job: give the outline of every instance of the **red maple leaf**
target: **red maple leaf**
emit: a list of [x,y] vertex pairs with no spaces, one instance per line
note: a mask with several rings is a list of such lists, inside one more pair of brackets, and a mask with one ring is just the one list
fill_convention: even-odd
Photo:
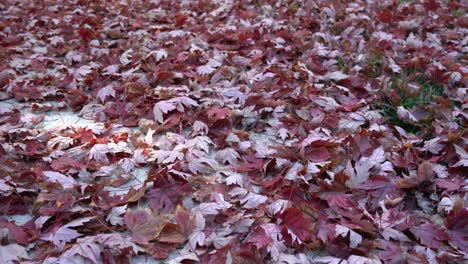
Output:
[[178,206],[175,213],[175,218],[181,232],[186,236],[190,235],[190,233],[194,230],[195,226],[195,224],[194,220],[190,215],[182,206]]
[[433,175],[433,164],[430,163],[426,161],[419,165],[417,175],[414,175],[407,178],[399,179],[397,182],[398,187],[403,189],[414,188],[418,186],[422,183],[426,181],[431,179]]
[[225,108],[222,108],[214,107],[210,109],[209,109],[206,114],[207,114],[208,120],[214,123],[215,122],[219,120],[225,119],[229,119],[231,115],[231,111],[229,109]]
[[80,169],[85,166],[74,159],[71,158],[67,155],[63,155],[56,159],[51,162],[51,166],[54,170],[64,172],[70,169]]
[[127,211],[124,217],[124,221],[127,228],[131,231],[132,235],[132,240],[138,243],[145,244],[150,241],[154,240],[158,237],[165,226],[169,224],[168,220],[164,217],[152,211],[148,210],[137,210],[135,211]]
[[168,224],[165,224],[157,238],[158,241],[167,243],[180,244],[184,242],[186,240],[187,236],[181,231],[180,227],[176,224],[170,223],[166,223]]
[[169,257],[169,253],[177,248],[176,244],[165,243],[155,242],[150,244],[147,248],[147,252],[157,259],[165,259]]
[[300,240],[305,241],[309,240],[311,237],[312,225],[312,221],[303,214],[299,209],[295,208],[289,208],[284,211],[280,217],[283,221],[283,225],[290,231],[294,233]]
[[189,194],[192,190],[189,184],[174,183],[170,184],[164,185],[158,188],[155,188],[149,191],[147,196],[150,200],[149,205],[151,208],[155,208],[159,209],[163,212],[173,212],[178,204],[179,204],[183,196]]
[[436,225],[430,223],[426,223],[424,224],[410,228],[410,230],[420,241],[423,245],[433,248],[437,248],[441,246],[441,242],[447,240],[448,238],[447,232],[441,228],[436,226]]
[[394,181],[390,178],[381,175],[377,175],[369,178],[366,182],[362,184],[359,188],[367,191],[370,197],[369,204],[374,208],[379,207],[379,202],[386,199],[390,200],[394,200],[399,199],[403,196],[403,192],[399,189]]
[[448,214],[446,219],[445,224],[447,228],[451,243],[456,246],[464,252],[468,252],[468,208],[457,208],[457,206],[454,206],[454,209]]
[[268,235],[262,227],[258,226],[250,232],[245,240],[245,242],[254,244],[258,249],[269,245],[273,243],[273,239]]
[[0,218],[0,229],[7,228],[12,237],[16,240],[16,242],[23,245],[27,245],[28,241],[29,241],[30,237],[23,227],[21,227],[17,225],[13,222],[9,222],[2,218]]

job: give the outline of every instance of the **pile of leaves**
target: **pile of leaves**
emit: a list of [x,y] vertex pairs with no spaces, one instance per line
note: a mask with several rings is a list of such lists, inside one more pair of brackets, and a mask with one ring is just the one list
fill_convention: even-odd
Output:
[[[463,1],[448,0],[400,1],[231,1],[180,1],[4,0],[0,2],[0,100],[14,99],[18,106],[11,108],[0,104],[0,263],[142,263],[157,259],[173,263],[458,263],[468,259],[467,156],[468,85],[466,58],[468,16]],[[50,129],[42,123],[44,115],[69,109],[96,123],[86,126],[64,125]]]

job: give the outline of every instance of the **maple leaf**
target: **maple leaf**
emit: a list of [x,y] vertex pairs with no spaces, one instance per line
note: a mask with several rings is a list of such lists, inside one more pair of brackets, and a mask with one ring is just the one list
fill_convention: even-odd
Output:
[[389,171],[393,170],[393,166],[389,162],[385,162],[386,156],[385,158],[383,147],[378,147],[380,148],[375,149],[372,154],[368,157],[361,157],[356,163],[353,170],[353,168],[350,161],[348,163],[345,170],[350,179],[346,183],[346,185],[352,188],[359,188],[362,184],[368,180],[372,173],[371,170],[375,167],[377,167],[379,173],[385,174],[385,171]]
[[150,254],[153,258],[158,259],[165,259],[169,257],[170,256],[170,252],[176,249],[178,245],[174,244],[157,242],[153,242],[147,247],[145,251]]
[[399,241],[408,242],[410,241],[408,237],[402,232],[392,228],[388,227],[386,229],[385,227],[381,234],[386,240],[390,240],[391,238]]
[[136,165],[134,160],[129,158],[120,159],[118,163],[122,169],[127,173],[129,173],[135,169],[135,165]]
[[100,89],[97,94],[97,98],[101,100],[101,102],[105,102],[107,97],[115,97],[116,95],[114,88],[112,84],[110,84]]
[[57,137],[51,138],[48,142],[48,147],[51,148],[56,148],[60,150],[67,149],[72,143],[73,145],[74,140],[73,138],[60,136],[55,136]]
[[288,137],[289,131],[285,128],[280,128],[277,133],[279,137],[280,137],[282,141],[285,141]]
[[338,258],[330,256],[327,256],[323,257],[318,257],[313,259],[314,263],[332,264],[349,264],[347,261],[341,258]]
[[222,92],[222,94],[226,101],[232,101],[236,102],[236,101],[240,104],[244,104],[248,96],[245,93],[241,92],[239,88],[233,88],[229,89],[224,89]]
[[107,144],[95,144],[89,151],[89,155],[88,157],[90,160],[93,159],[97,161],[108,162],[107,155],[106,155],[109,151]]
[[163,115],[166,114],[171,111],[176,109],[180,112],[185,112],[184,107],[191,107],[198,106],[198,103],[194,100],[188,97],[182,96],[183,97],[178,97],[170,99],[171,100],[161,101],[155,104],[153,108],[153,114],[156,122],[163,123],[164,121]]
[[106,220],[107,221],[111,223],[113,225],[123,225],[123,217],[120,216],[125,213],[127,208],[127,205],[122,205],[124,206],[112,207],[111,212],[107,215]]
[[177,224],[169,223],[167,223],[162,229],[160,233],[157,238],[158,241],[166,243],[179,244],[184,243],[187,237],[181,230]]
[[216,232],[212,232],[210,236],[206,238],[206,243],[209,244],[213,244],[213,245],[216,249],[220,249],[225,247],[234,239],[235,235],[228,236],[232,233],[232,230],[228,228],[224,228],[226,229],[217,230]]
[[182,97],[178,97],[170,99],[170,101],[176,104],[176,107],[179,112],[185,112],[184,107],[190,108],[199,106],[199,104],[194,100],[190,98],[185,96],[180,96]]
[[132,235],[132,241],[142,244],[147,244],[151,241],[156,239],[159,235],[163,229],[165,225],[169,223],[168,219],[161,215],[157,214],[150,210],[139,209],[140,210],[132,210],[126,212],[124,218],[124,222],[127,228],[131,231]]
[[102,70],[102,74],[105,75],[112,75],[117,73],[119,69],[119,66],[117,65],[110,65],[106,67]]
[[196,72],[197,70],[197,73],[203,76],[204,75],[208,75],[214,72],[216,69],[210,65],[203,65],[198,67],[197,66]]
[[370,170],[373,166],[375,164],[373,164],[366,159],[360,159],[355,165],[353,170],[353,168],[350,161],[348,163],[346,167],[346,172],[347,174],[350,178],[348,182],[347,183],[349,187],[358,187],[367,180],[370,176],[371,175]]
[[81,226],[85,223],[90,221],[94,219],[94,217],[86,217],[78,219],[77,219],[70,222],[60,227],[56,230],[42,236],[41,239],[44,240],[52,242],[55,245],[60,248],[63,248],[66,242],[68,242],[82,235],[75,230],[71,229],[71,227],[76,227]]
[[296,254],[289,254],[281,253],[278,259],[278,263],[294,264],[301,263],[310,263],[309,259],[306,255],[302,253]]
[[419,120],[409,111],[402,106],[398,106],[397,109],[397,114],[400,119],[407,122],[418,122]]
[[235,222],[234,226],[232,227],[232,231],[235,233],[243,234],[248,233],[251,227],[254,222],[254,220],[250,218],[245,218],[238,220],[240,221],[235,221],[235,218],[240,217],[242,217],[242,214],[239,214],[229,222]]
[[302,178],[306,182],[308,181],[301,175],[299,175],[299,172],[303,170],[304,166],[304,165],[299,162],[297,162],[293,164],[293,165],[287,172],[285,175],[285,178],[292,181],[296,181],[298,177]]
[[23,247],[17,244],[9,244],[7,245],[1,245],[0,248],[0,262],[3,263],[14,263],[19,262],[24,259],[28,259],[29,258],[25,247]]
[[258,158],[268,158],[275,154],[277,152],[276,150],[271,148],[264,144],[256,144],[255,148],[256,154],[254,155]]
[[232,196],[238,196],[239,198],[240,203],[246,208],[254,208],[261,204],[266,202],[268,199],[266,196],[260,195],[250,192],[249,192],[243,188],[237,187],[232,190],[228,193]]
[[418,166],[418,171],[417,175],[412,175],[409,177],[404,178],[397,181],[397,184],[399,188],[413,188],[418,186],[427,180],[429,180],[433,175],[433,169],[434,167],[432,163],[425,161]]
[[65,252],[64,252],[62,256],[65,257],[73,257],[79,255],[91,261],[96,264],[102,262],[102,260],[101,256],[102,250],[99,244],[95,243],[94,241],[86,242],[82,241],[78,242]]
[[453,165],[455,167],[461,166],[466,167],[468,167],[468,152],[463,148],[455,144],[454,145],[455,149],[457,154],[458,154],[460,158],[458,162]]
[[133,49],[129,49],[127,50],[123,53],[121,54],[120,58],[120,62],[124,65],[126,65],[130,63],[132,58],[132,54],[134,50]]
[[203,215],[216,215],[220,212],[219,211],[223,209],[223,206],[220,206],[219,204],[212,202],[210,203],[202,203],[193,209],[195,212],[198,212],[202,214]]
[[400,73],[401,71],[401,67],[395,63],[395,62],[392,58],[388,58],[389,60],[390,67],[394,73]]
[[374,209],[380,206],[381,201],[389,200],[395,200],[402,199],[403,193],[398,187],[394,179],[392,178],[380,175],[376,175],[371,177],[364,183],[358,188],[360,189],[367,190],[372,198],[370,201],[370,203]]
[[434,166],[432,163],[425,161],[419,165],[418,168],[418,176],[425,179],[431,179],[434,173]]
[[177,160],[183,160],[184,158],[184,153],[177,151],[156,150],[155,150],[151,152],[151,158],[147,160],[149,161],[153,161],[156,159],[158,163],[166,164],[175,162]]
[[447,213],[449,213],[452,209],[453,207],[455,202],[452,198],[448,197],[443,197],[440,202],[437,208],[437,210],[439,213],[443,211]]
[[442,178],[447,178],[448,176],[448,174],[447,167],[440,164],[435,164],[433,168],[433,171],[436,173],[437,177]]
[[373,259],[361,256],[354,255],[350,255],[347,260],[349,264],[382,264],[382,262],[381,261],[377,259]]
[[287,249],[286,248],[285,244],[284,246],[284,241],[281,234],[280,228],[275,224],[271,223],[266,223],[268,224],[262,224],[261,226],[270,237],[271,237],[273,241],[271,244],[267,245],[267,250],[270,254],[273,259],[277,260],[282,252]]
[[212,171],[213,169],[218,168],[219,164],[214,160],[207,158],[202,158],[204,157],[195,159],[189,161],[188,167],[191,172],[196,174],[197,173],[201,172],[202,173],[206,173],[206,174]]
[[232,148],[227,148],[217,151],[216,155],[216,159],[220,162],[224,164],[226,162],[227,162],[232,165],[235,164],[237,164],[237,160],[240,159],[240,155]]
[[77,239],[77,242],[88,241],[86,240],[91,240],[95,241],[101,245],[114,249],[118,249],[119,251],[123,252],[129,249],[135,254],[143,251],[143,248],[133,243],[129,237],[123,234],[111,233],[113,234],[99,234],[95,236],[89,236]]
[[206,135],[207,134],[209,129],[207,125],[206,124],[198,120],[193,123],[193,133],[198,133],[202,135]]
[[462,201],[458,199],[454,204],[453,208],[447,216],[445,223],[446,228],[447,226],[449,236],[450,238],[450,242],[464,252],[468,252],[468,208],[462,208]]
[[176,107],[172,102],[164,101],[160,101],[154,105],[153,112],[154,117],[155,121],[160,122],[158,123],[163,123],[164,120],[163,115],[175,109],[176,109]]
[[150,58],[148,57],[153,56],[157,62],[162,61],[160,60],[164,59],[168,57],[168,54],[166,50],[162,49],[158,49],[158,50],[151,51],[146,57],[146,58]]
[[441,242],[446,240],[449,238],[447,233],[443,229],[436,226],[430,223],[425,223],[411,228],[410,229],[411,233],[417,237],[423,245],[433,248],[438,248],[441,246]]
[[242,203],[245,208],[255,208],[261,204],[265,203],[268,199],[266,196],[257,194],[250,192],[247,195],[240,199],[241,205]]
[[340,71],[337,71],[329,73],[325,76],[326,81],[327,80],[333,80],[338,81],[343,80],[349,77],[349,76]]
[[434,154],[438,154],[445,146],[446,145],[442,144],[441,145],[442,139],[438,137],[436,137],[433,139],[425,141],[424,145],[424,149],[426,149],[432,153]]
[[232,207],[231,203],[225,201],[223,195],[218,193],[215,193],[211,195],[215,197],[215,202],[203,203],[199,204],[199,205],[192,209],[192,212],[200,213],[203,215],[216,215],[221,211]]
[[129,238],[117,233],[110,234],[99,234],[95,236],[87,236],[82,238],[78,238],[76,242],[66,251],[62,255],[62,257],[73,257],[78,255],[90,260],[94,263],[103,263],[101,255],[104,249],[110,249],[113,253],[118,252],[120,253],[130,249],[135,255],[139,252],[143,251],[143,249],[132,242]]
[[288,205],[288,201],[286,200],[280,199],[278,200],[273,202],[267,206],[268,211],[270,215],[275,215],[279,213],[281,213],[286,209]]
[[149,204],[151,208],[155,208],[159,209],[163,212],[173,212],[176,208],[176,207],[180,202],[183,196],[187,195],[187,194],[191,193],[192,189],[189,184],[172,183],[174,184],[169,184],[160,186],[152,189],[148,192],[147,196],[150,200]]
[[74,72],[74,76],[77,78],[81,78],[92,73],[92,69],[91,67],[87,65],[83,65]]
[[226,108],[222,108],[214,107],[215,108],[211,108],[206,112],[207,114],[208,120],[212,122],[215,122],[219,120],[228,119],[231,117],[231,112],[230,110]]
[[344,226],[340,225],[336,225],[335,228],[336,236],[341,236],[345,238],[349,235],[350,247],[352,248],[356,248],[362,241],[362,236],[354,231]]
[[311,220],[306,218],[302,212],[296,208],[292,207],[293,208],[288,208],[284,211],[280,217],[283,221],[283,225],[286,227],[293,238],[293,242],[297,240],[299,244],[310,239],[312,229],[311,224]]
[[103,105],[99,104],[89,103],[83,107],[79,114],[79,116],[85,118],[83,119],[93,120],[95,115],[104,111],[105,107]]
[[365,124],[365,118],[361,115],[355,113],[351,113],[349,116],[349,118],[346,118],[340,119],[338,128],[342,129],[346,128],[347,129],[351,132],[356,132],[359,128],[360,127]]
[[267,79],[268,78],[272,78],[276,76],[277,75],[271,72],[262,72],[264,73],[259,73],[252,77],[252,81],[256,81],[255,82],[259,81],[263,81]]
[[190,234],[189,239],[189,244],[192,249],[196,249],[197,245],[203,246],[205,241],[206,236],[205,233],[205,228],[206,224],[205,219],[201,213],[197,212],[195,215],[195,227],[194,231]]
[[223,180],[225,181],[227,185],[238,185],[242,187],[244,182],[244,178],[242,174],[236,173],[237,172],[224,171],[223,173],[227,175],[229,175]]
[[73,62],[81,62],[82,60],[82,55],[78,53],[77,52],[72,50],[72,51],[67,52],[67,54],[65,56],[66,59],[69,64],[73,64]]
[[203,150],[204,151],[207,153],[209,153],[209,145],[212,144],[213,144],[213,142],[209,137],[205,136],[198,136],[194,138],[188,140],[187,145],[190,147]]
[[11,193],[9,192],[13,190],[13,188],[12,187],[8,185],[6,181],[2,179],[0,179],[0,193],[4,195],[8,195]]
[[194,220],[186,210],[181,206],[177,206],[175,213],[175,218],[179,228],[182,234],[186,236],[186,237],[190,235],[195,228],[195,224]]
[[58,172],[52,171],[43,171],[43,173],[47,178],[50,181],[59,183],[64,189],[73,188],[77,183],[74,178],[71,177]]
[[61,156],[57,159],[52,160],[51,165],[51,166],[54,170],[64,172],[70,169],[80,169],[84,167],[84,165],[76,160],[71,158],[67,155],[62,155],[64,156]]
[[28,234],[27,229],[19,226],[14,222],[9,222],[5,220],[3,219],[5,218],[0,218],[0,229],[7,228],[8,230],[9,236],[12,236],[16,242],[17,242],[22,245],[27,245],[29,240],[30,234]]
[[196,262],[200,260],[197,254],[196,253],[192,253],[186,252],[188,253],[179,253],[178,256],[166,261],[167,264],[177,264],[186,263],[186,261],[192,261]]

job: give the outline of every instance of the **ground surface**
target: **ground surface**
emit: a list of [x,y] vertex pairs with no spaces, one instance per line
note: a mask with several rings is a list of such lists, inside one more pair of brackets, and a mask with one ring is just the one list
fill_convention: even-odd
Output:
[[177,263],[460,263],[468,258],[467,166],[467,33],[468,17],[461,1],[53,1],[0,1],[0,263],[153,263],[158,261]]

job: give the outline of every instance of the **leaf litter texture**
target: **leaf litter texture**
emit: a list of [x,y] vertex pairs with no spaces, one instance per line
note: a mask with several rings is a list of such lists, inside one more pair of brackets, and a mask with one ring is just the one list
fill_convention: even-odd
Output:
[[[1,263],[130,263],[141,257],[163,260],[167,263],[433,263],[461,263],[467,259],[467,122],[466,31],[466,5],[458,1],[257,1],[44,1],[8,0],[0,2],[0,185],[2,240],[0,254]],[[52,128],[43,125],[47,114],[70,110],[93,122],[81,126],[64,123]]]

